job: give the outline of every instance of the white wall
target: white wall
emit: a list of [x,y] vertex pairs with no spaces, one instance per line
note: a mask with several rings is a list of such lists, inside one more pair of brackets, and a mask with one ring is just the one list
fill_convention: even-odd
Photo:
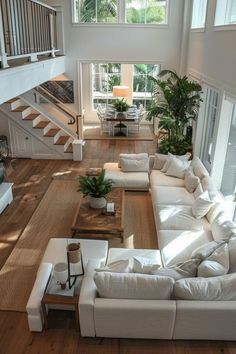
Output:
[[66,64],[66,75],[75,80],[75,86],[78,85],[77,61],[90,61],[92,62],[97,61],[101,62],[104,60],[112,62],[122,62],[126,63],[131,62],[157,62],[161,63],[163,68],[170,68],[178,71],[180,63],[180,56],[182,32],[182,22],[184,0],[170,0],[169,15],[169,26],[162,28],[157,26],[149,27],[141,26],[143,27],[124,25],[103,25],[99,26],[93,25],[89,25],[73,26],[71,15],[71,0],[64,1],[62,0],[45,0],[46,3],[52,6],[56,6],[61,5],[64,13],[64,30],[65,42]]
[[206,28],[204,32],[191,32],[189,39],[188,68],[188,72],[195,74],[199,77],[203,78],[203,81],[207,81],[217,87],[225,89],[230,92],[236,94],[236,30],[216,30],[214,27],[214,20],[216,0],[208,0],[208,4]]

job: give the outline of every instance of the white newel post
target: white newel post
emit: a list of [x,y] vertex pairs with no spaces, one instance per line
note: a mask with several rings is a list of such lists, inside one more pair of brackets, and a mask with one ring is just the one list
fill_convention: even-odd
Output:
[[83,140],[82,140],[77,139],[73,141],[73,160],[76,161],[82,161],[83,157]]
[[7,68],[9,67],[7,59],[7,54],[5,48],[4,30],[3,26],[2,15],[2,10],[0,5],[0,48],[1,66],[3,68]]
[[49,14],[50,31],[51,47],[52,53],[51,51],[51,56],[53,57],[57,56],[55,54],[55,45],[54,40],[55,36],[54,23],[54,18],[52,14]]

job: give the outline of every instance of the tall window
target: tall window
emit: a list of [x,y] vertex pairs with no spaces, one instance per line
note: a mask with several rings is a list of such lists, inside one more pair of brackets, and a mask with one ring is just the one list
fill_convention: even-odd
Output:
[[135,64],[133,67],[133,104],[136,104],[138,107],[141,103],[144,106],[147,111],[150,107],[151,100],[152,96],[152,92],[153,84],[149,77],[150,76],[152,76],[157,77],[157,76],[160,71],[160,65],[154,64]]
[[168,0],[72,0],[73,16],[73,23],[112,23],[145,24],[167,24],[167,12]]
[[192,16],[192,20],[191,27],[192,29],[199,28],[204,28],[205,26],[206,15],[207,5],[207,0],[195,0],[193,1]]
[[117,22],[117,0],[73,0],[73,7],[74,17],[73,22],[90,23],[113,23]]
[[121,84],[121,64],[113,63],[107,64],[91,64],[92,79],[93,95],[93,108],[96,109],[99,103],[105,106],[110,103],[115,99],[112,95],[112,86],[116,86]]
[[166,23],[167,5],[167,1],[159,0],[139,0],[141,1],[133,0],[126,0],[126,22],[129,23],[152,24],[161,24]]
[[208,170],[209,172],[211,169],[214,146],[214,137],[215,127],[216,117],[218,98],[218,92],[210,88],[207,88],[206,101],[205,119],[204,130],[204,138],[202,141],[204,142],[203,146],[202,157],[204,164]]
[[234,195],[236,192],[236,103],[233,108],[231,124],[230,129],[229,139],[228,140],[226,156],[225,160],[224,169],[221,187],[221,190],[224,195]]
[[227,25],[231,25],[236,24],[236,0],[217,0],[216,11],[215,20],[215,24],[216,26]]

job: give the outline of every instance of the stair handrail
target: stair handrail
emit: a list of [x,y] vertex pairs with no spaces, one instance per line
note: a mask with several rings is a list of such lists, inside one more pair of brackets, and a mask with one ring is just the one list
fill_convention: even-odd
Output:
[[81,114],[79,114],[70,109],[63,103],[57,98],[50,93],[49,90],[48,90],[41,86],[39,86],[33,89],[41,96],[45,99],[47,100],[47,102],[51,103],[61,110],[62,112],[67,114],[70,118],[70,120],[67,125],[71,125],[76,124],[76,132],[77,138],[79,135],[79,118],[82,118]]

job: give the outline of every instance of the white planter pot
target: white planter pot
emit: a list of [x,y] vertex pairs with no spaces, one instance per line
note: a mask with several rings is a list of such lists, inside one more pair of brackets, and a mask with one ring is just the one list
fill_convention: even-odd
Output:
[[98,198],[93,197],[89,196],[89,199],[90,207],[96,209],[104,208],[106,205],[106,199],[104,197]]

